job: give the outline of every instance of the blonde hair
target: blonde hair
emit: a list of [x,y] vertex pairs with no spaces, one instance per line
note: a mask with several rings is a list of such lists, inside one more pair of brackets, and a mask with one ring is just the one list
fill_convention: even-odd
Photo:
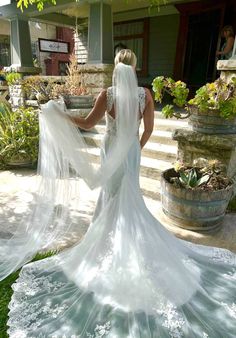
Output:
[[133,51],[132,51],[129,49],[122,49],[116,54],[114,62],[116,66],[119,62],[126,64],[127,65],[129,65],[135,67],[137,62],[137,58]]
[[228,32],[229,32],[228,36],[234,37],[234,31],[232,26],[231,25],[227,25],[223,27],[221,33]]

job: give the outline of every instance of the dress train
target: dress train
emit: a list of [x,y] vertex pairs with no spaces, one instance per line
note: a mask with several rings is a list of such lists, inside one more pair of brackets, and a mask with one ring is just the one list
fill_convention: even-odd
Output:
[[[236,255],[223,249],[192,244],[176,238],[163,227],[152,215],[145,206],[139,186],[140,148],[138,136],[129,151],[125,161],[102,189],[100,195],[92,222],[82,242],[55,256],[25,265],[22,269],[18,280],[13,286],[14,293],[9,306],[10,310],[8,325],[10,338],[96,338],[100,337],[119,338],[195,338],[233,338],[236,334]],[[107,114],[108,128],[104,141],[102,157],[106,156],[114,134],[114,120]]]

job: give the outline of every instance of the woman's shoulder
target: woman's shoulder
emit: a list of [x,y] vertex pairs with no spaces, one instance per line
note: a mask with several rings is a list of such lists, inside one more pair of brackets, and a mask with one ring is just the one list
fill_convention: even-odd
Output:
[[150,93],[150,89],[144,86],[139,86],[138,88],[142,89],[143,90],[147,93]]
[[146,102],[148,102],[153,99],[152,96],[150,89],[146,87],[140,87],[138,88],[142,88],[142,90],[145,94],[146,98]]

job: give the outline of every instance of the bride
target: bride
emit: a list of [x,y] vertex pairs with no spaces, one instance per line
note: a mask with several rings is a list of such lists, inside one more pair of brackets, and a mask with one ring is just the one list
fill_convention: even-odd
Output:
[[[59,236],[62,231],[69,231],[69,205],[73,195],[77,194],[75,177],[81,176],[90,187],[102,187],[92,222],[82,242],[52,257],[24,265],[17,281],[13,286],[14,292],[9,307],[8,333],[11,338],[87,338],[103,337],[116,338],[194,338],[232,338],[236,336],[236,256],[227,250],[191,244],[176,238],[170,233],[153,217],[144,204],[139,185],[140,152],[152,133],[154,112],[152,96],[148,90],[138,86],[135,73],[136,57],[132,51],[126,49],[120,51],[115,58],[115,67],[113,75],[113,86],[101,92],[91,113],[85,118],[68,116],[64,106],[61,102],[50,101],[43,107],[40,116],[41,141],[40,146],[40,174],[42,178],[37,205],[29,225],[25,225],[23,235],[16,234],[6,241],[2,240],[0,254],[8,263],[0,265],[3,278],[12,271],[30,260],[33,253]],[[76,126],[86,129],[92,128],[106,114],[106,132],[101,152],[101,166],[92,166],[89,153],[81,135]],[[141,118],[144,123],[144,131],[139,141],[138,131]]]

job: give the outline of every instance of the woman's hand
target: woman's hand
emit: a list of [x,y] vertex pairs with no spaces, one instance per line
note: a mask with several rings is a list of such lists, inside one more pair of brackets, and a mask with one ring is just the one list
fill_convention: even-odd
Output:
[[78,117],[71,117],[70,115],[70,120],[81,128],[87,130],[92,128],[93,127],[101,120],[105,113],[106,109],[106,90],[103,90],[98,96],[95,102],[95,104],[93,108],[86,118]]

